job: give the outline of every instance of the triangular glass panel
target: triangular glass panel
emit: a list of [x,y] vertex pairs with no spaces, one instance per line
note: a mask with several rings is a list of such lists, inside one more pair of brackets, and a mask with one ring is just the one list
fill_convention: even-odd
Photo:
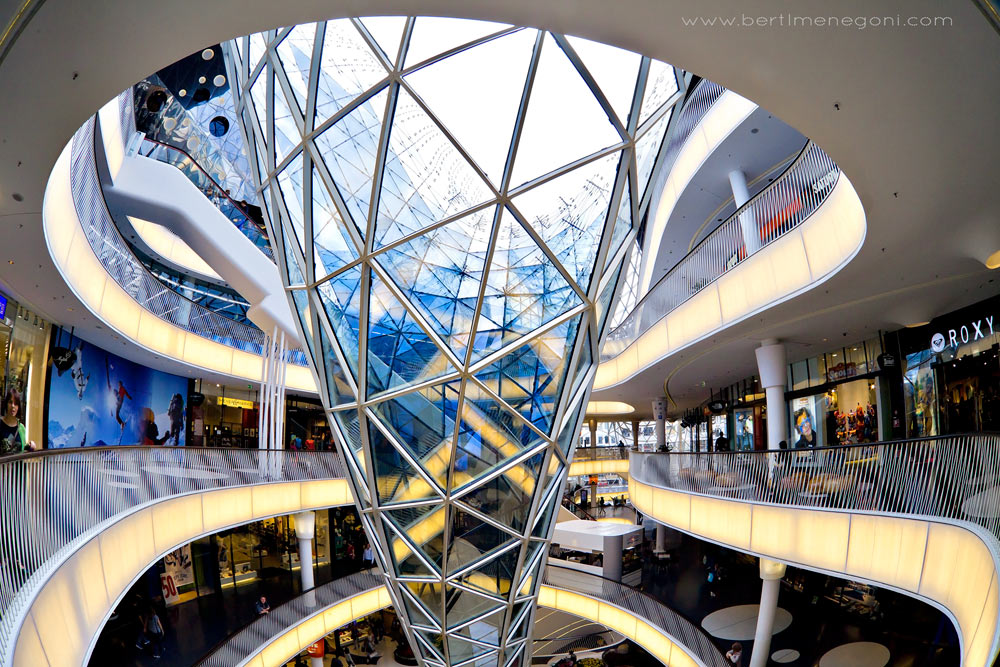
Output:
[[476,20],[422,16],[416,18],[414,28],[410,39],[404,64],[407,68],[454,48],[510,27],[509,25]]
[[362,271],[360,266],[355,266],[320,284],[317,288],[319,299],[329,320],[334,335],[355,378],[358,372],[359,342],[360,297]]
[[[303,209],[302,203],[304,199],[302,165],[304,156],[300,153],[277,174],[277,188],[271,188],[282,200],[288,213],[287,226],[291,228],[300,253],[304,255],[303,244],[305,237]],[[288,233],[284,242],[288,242]]]
[[574,372],[573,381],[570,390],[570,395],[575,396],[578,389],[586,376],[587,372],[593,364],[593,355],[591,347],[592,342],[590,330],[589,326],[584,333],[584,339],[583,343]]
[[512,605],[510,631],[508,634],[508,643],[510,640],[510,636],[513,635],[518,624],[524,620],[522,615],[531,612],[526,611],[530,606],[530,602],[518,602]]
[[616,307],[615,292],[626,262],[623,262],[617,266],[613,267],[614,273],[600,294],[595,305],[597,320],[600,333],[597,340],[603,340],[605,332],[612,319],[613,308]]
[[[357,96],[386,78],[386,69],[369,47],[350,19],[327,21],[324,37],[316,97],[316,125],[319,125],[342,108]],[[389,21],[403,23],[404,18],[381,19],[375,18],[374,22]],[[394,49],[398,49],[399,38],[397,33]]]
[[478,360],[520,337],[533,331],[582,303],[580,297],[559,271],[551,259],[535,242],[510,211],[505,210],[501,218],[496,247],[490,266],[479,318],[474,339],[473,359]]
[[510,185],[519,185],[607,147],[620,143],[622,138],[610,121],[607,114],[585,82],[553,38],[547,34],[528,104]]
[[584,291],[588,290],[595,268],[595,262],[614,189],[620,153],[614,154],[595,160],[530,190],[514,198],[512,203]]
[[368,396],[428,381],[457,371],[447,357],[376,273],[372,272],[369,307],[368,362]]
[[637,193],[641,196],[646,192],[651,174],[673,111],[671,110],[665,114],[637,140],[635,150],[637,169]]
[[300,112],[304,115],[309,86],[309,79],[316,34],[316,24],[300,24],[293,27],[277,46],[276,50],[282,69],[286,75],[298,105]]
[[322,359],[328,390],[328,395],[331,402],[330,408],[334,408],[343,404],[352,403],[357,400],[354,389],[349,381],[343,368],[336,354],[333,346],[323,327],[319,327],[317,332],[323,355]]
[[531,536],[539,539],[546,540],[550,538],[550,528],[557,513],[560,506],[558,499],[552,499],[546,498],[547,502],[538,508],[537,521],[535,526],[532,530]]
[[271,103],[274,117],[274,132],[275,164],[279,165],[301,140],[301,133],[298,122],[301,117],[297,109],[293,110],[286,97],[284,90],[275,79]]
[[395,63],[399,51],[399,47],[406,21],[406,17],[367,17],[359,20],[373,38],[385,56],[389,63]]
[[459,507],[450,507],[451,537],[447,557],[447,571],[449,575],[468,566],[479,558],[495,552],[516,542],[512,535],[491,524],[485,522]]
[[[538,472],[532,465],[533,461],[529,461],[522,463],[494,478],[460,498],[463,502],[517,532],[523,532],[527,520],[534,488],[532,472]],[[531,459],[542,455],[538,454]]]
[[401,599],[410,619],[420,624],[437,629],[441,627],[442,623],[439,617],[442,601],[440,591],[440,584],[435,584],[423,582],[417,582],[401,581],[399,587],[402,592]]
[[521,640],[527,637],[529,633],[531,615],[529,610],[511,626],[512,630],[509,634],[507,640],[508,644]]
[[304,284],[301,248],[297,242],[292,240],[296,236],[290,225],[286,222],[283,226],[285,231],[282,245],[284,248],[287,284],[292,287]]
[[507,647],[509,657],[503,667],[521,667],[526,643],[515,646]]
[[519,418],[515,414],[504,408],[485,392],[472,382],[467,382],[458,434],[451,489],[457,489],[487,474],[527,449],[544,441]]
[[366,232],[372,191],[372,184],[388,91],[382,90],[347,114],[314,139],[315,146],[319,149],[323,159],[355,225],[363,236]]
[[568,363],[575,342],[577,330],[582,316],[577,316],[563,322],[535,337],[477,373],[476,378],[543,432],[550,433],[553,427],[554,412],[561,396]]
[[[461,635],[448,634],[448,644],[450,660],[450,665],[457,665],[473,659],[478,658],[494,651],[495,649],[468,641],[464,640]],[[468,630],[463,628],[460,632],[465,632]]]
[[416,629],[415,633],[422,650],[424,653],[433,659],[444,660],[444,651],[443,647],[444,641],[444,636],[439,632],[431,632],[424,630]]
[[303,330],[305,333],[306,344],[311,358],[316,359],[314,325],[312,319],[312,313],[306,289],[294,289],[290,291],[295,307],[296,314]]
[[489,595],[502,599],[506,599],[516,578],[516,568],[520,550],[516,548],[507,551],[479,566],[460,578],[460,582],[466,586],[483,592]]
[[[382,509],[383,516],[389,518],[402,534],[406,536],[416,546],[421,549],[426,559],[440,566],[442,556],[444,531],[447,517],[446,507],[442,504],[434,504],[394,509]],[[391,550],[395,558],[404,558],[408,555],[409,547],[405,541],[397,538],[392,541]]]
[[432,223],[461,212],[488,200],[493,196],[486,184],[448,138],[405,89],[400,88],[390,134],[378,205],[375,244],[376,249],[422,229]]
[[441,576],[432,570],[415,552],[412,546],[408,544],[388,521],[384,519],[386,536],[389,541],[390,551],[396,577],[431,578]]
[[495,210],[495,206],[491,206],[417,236],[386,251],[376,258],[379,263],[394,280],[414,308],[420,312],[435,332],[447,342],[459,360],[464,361],[471,334]]
[[[268,82],[272,77],[272,70],[268,67],[264,67],[250,86],[250,99],[256,125],[257,133],[262,140],[266,137],[268,100],[267,94]],[[264,168],[261,173],[265,177],[269,169]],[[262,160],[267,151],[261,151]],[[251,36],[251,47],[253,44],[253,36]],[[262,146],[261,141],[257,145]]]
[[[411,73],[405,78],[470,157],[488,176],[496,188],[500,188],[514,126],[537,31],[526,29],[481,44]],[[424,21],[442,20],[417,18],[416,38]],[[414,49],[411,41],[410,53]]]
[[315,165],[312,170],[312,206],[315,259],[315,272],[318,279],[339,269],[357,259],[359,255],[356,247],[344,225],[343,220],[321,178]]
[[611,243],[605,261],[605,272],[610,264],[615,258],[624,240],[632,228],[632,211],[631,198],[630,177],[627,177],[621,199],[619,208],[612,232]]
[[464,623],[475,617],[488,613],[493,609],[501,610],[488,618],[499,614],[502,618],[504,603],[462,589],[446,583],[445,607],[448,627],[451,628]]
[[269,32],[253,33],[249,37],[249,50],[250,54],[249,71],[252,72],[257,65],[264,54],[269,36]]
[[642,58],[639,54],[605,44],[576,37],[568,36],[568,41],[600,88],[611,105],[623,126],[627,126],[629,114],[635,94],[637,78]]
[[651,60],[649,68],[645,92],[640,115],[639,122],[641,124],[666,102],[668,98],[678,90],[677,79],[674,68],[669,64],[656,60]]
[[443,470],[427,470],[435,479],[444,478],[456,425],[460,381],[431,386],[374,404],[372,408],[380,419],[417,460],[425,466],[437,457],[443,456],[442,461],[445,465]]
[[369,433],[378,498],[381,504],[409,502],[441,498],[434,488],[391,443],[374,424],[369,424]]
[[580,416],[586,405],[586,401],[582,400],[578,400],[571,417],[558,435],[556,441],[557,446],[567,459],[570,459],[578,439],[581,424],[580,420]]
[[332,412],[333,418],[340,431],[357,468],[361,475],[356,479],[360,485],[365,485],[367,478],[366,467],[358,413],[357,409],[346,409]]

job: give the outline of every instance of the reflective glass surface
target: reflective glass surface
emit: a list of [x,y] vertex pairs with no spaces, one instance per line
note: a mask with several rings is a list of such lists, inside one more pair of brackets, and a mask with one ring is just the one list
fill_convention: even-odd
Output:
[[503,667],[517,658],[527,636],[543,558],[589,391],[585,386],[632,247],[670,118],[678,80],[674,68],[613,47],[532,29],[456,19],[385,17],[337,20],[245,37],[229,47],[237,114],[242,119],[270,227],[283,240],[283,275],[304,287],[295,291],[296,310],[324,387],[323,397],[346,455],[365,524],[387,561],[391,591],[418,656],[433,663]]

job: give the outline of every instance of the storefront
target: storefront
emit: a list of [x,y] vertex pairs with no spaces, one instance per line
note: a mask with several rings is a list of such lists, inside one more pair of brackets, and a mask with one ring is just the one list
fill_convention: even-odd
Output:
[[26,429],[27,440],[36,442],[41,446],[44,441],[44,402],[47,353],[51,326],[36,314],[0,294],[0,370],[4,371],[0,385],[0,396],[5,396],[11,388],[20,394],[23,411],[20,417]]
[[716,406],[720,414],[713,414],[710,419],[713,448],[720,434],[726,437],[732,450],[766,449],[766,434],[767,414],[764,391],[755,375],[723,388],[713,395],[709,403],[709,410]]
[[888,383],[885,372],[877,362],[883,352],[881,340],[877,337],[836,349],[789,365],[787,385],[790,389],[786,394],[789,406],[789,447],[794,448],[807,448],[875,442],[889,437],[889,423],[883,416],[889,402]]
[[1000,430],[1000,296],[936,318],[926,325],[897,331],[892,340],[897,345],[901,366],[901,383],[906,437],[913,438],[962,433]]
[[[158,564],[162,596],[166,605],[170,606],[229,588],[241,588],[259,580],[279,577],[298,578],[300,567],[294,515],[270,518],[204,537],[170,552]],[[313,541],[314,563],[317,568],[330,567],[332,563],[348,561],[348,565],[358,566],[366,542],[355,509],[347,507],[316,512],[315,537]]]

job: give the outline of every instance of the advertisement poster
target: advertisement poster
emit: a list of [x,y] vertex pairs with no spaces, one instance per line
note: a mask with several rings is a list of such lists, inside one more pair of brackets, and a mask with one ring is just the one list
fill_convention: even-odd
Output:
[[190,545],[186,545],[169,553],[163,559],[164,571],[161,575],[161,586],[165,602],[168,606],[182,601],[182,595],[194,588],[194,576]]
[[47,448],[92,446],[144,445],[185,446],[187,379],[148,368],[126,360],[70,335],[66,331],[54,328],[50,353],[52,366],[48,381],[47,422]]
[[791,420],[792,428],[790,443],[791,448],[813,448],[823,446],[822,437],[822,428],[817,428],[817,419],[816,396],[808,396],[792,399],[790,407],[793,416]]

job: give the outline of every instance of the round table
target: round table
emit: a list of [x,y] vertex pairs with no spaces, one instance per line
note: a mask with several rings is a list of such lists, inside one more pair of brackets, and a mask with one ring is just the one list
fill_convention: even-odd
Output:
[[[705,631],[714,637],[725,640],[740,641],[749,641],[754,639],[759,609],[759,605],[739,605],[719,610],[708,615],[703,619],[701,624]],[[776,634],[786,629],[792,623],[792,615],[786,610],[780,607],[776,609],[772,634]]]
[[885,646],[874,642],[854,642],[839,646],[829,651],[820,658],[819,667],[884,667],[888,664],[890,657],[890,652]]
[[197,468],[187,468],[175,466],[163,465],[147,465],[142,468],[147,473],[164,475],[173,477],[195,479],[210,479],[219,480],[228,479],[229,475]]
[[781,664],[794,662],[799,659],[800,655],[799,651],[793,649],[789,649],[780,649],[774,652],[771,656],[771,660]]

